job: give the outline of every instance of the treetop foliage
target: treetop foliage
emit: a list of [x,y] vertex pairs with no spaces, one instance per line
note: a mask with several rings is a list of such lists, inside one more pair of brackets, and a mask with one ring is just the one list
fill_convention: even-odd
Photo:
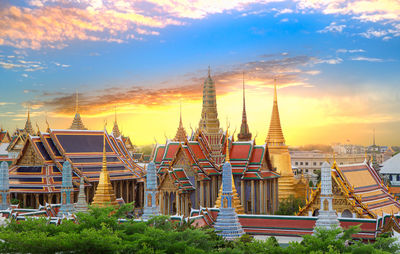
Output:
[[91,207],[89,213],[78,213],[76,222],[64,220],[61,225],[50,224],[46,218],[30,219],[23,221],[13,221],[5,227],[0,228],[0,253],[147,253],[268,253],[393,253],[399,253],[399,246],[394,243],[396,239],[386,236],[380,237],[373,243],[367,244],[351,239],[351,235],[358,231],[358,228],[328,230],[318,230],[315,235],[306,235],[301,243],[291,242],[287,248],[280,247],[275,237],[270,237],[264,241],[256,240],[246,234],[236,241],[227,241],[217,235],[213,228],[194,228],[190,222],[173,222],[166,216],[155,217],[146,222],[129,219],[120,224],[119,220],[131,209],[131,205],[126,205],[113,212],[113,208],[101,208]]

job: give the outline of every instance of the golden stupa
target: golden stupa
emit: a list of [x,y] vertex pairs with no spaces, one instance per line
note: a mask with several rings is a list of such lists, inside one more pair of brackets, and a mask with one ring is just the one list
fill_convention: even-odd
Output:
[[[233,202],[233,207],[234,207],[237,214],[244,214],[244,209],[240,202],[240,199],[236,189],[234,179],[232,174],[232,182]],[[218,197],[215,204],[216,207],[219,208],[221,207],[222,186],[222,182],[219,190]],[[226,151],[226,155],[225,162],[230,162],[229,151],[229,140],[227,139]],[[227,133],[227,138],[228,136],[228,131]]]
[[266,141],[268,148],[271,160],[273,166],[281,176],[278,180],[278,189],[279,187],[278,195],[280,200],[287,198],[292,195],[296,197],[304,197],[305,187],[305,183],[301,180],[294,179],[294,175],[292,170],[290,154],[289,153],[288,147],[285,143],[285,139],[282,131],[278,107],[277,97],[276,80],[274,86],[274,97],[272,113],[269,129],[268,135]]
[[93,200],[92,205],[95,205],[99,207],[116,206],[118,205],[111,182],[110,181],[110,177],[107,169],[106,150],[106,131],[104,132],[103,147],[103,162],[102,169],[100,174],[99,181]]

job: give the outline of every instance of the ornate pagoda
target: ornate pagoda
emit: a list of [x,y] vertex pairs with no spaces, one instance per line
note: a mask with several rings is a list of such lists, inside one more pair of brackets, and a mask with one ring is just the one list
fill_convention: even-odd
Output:
[[103,149],[103,163],[98,185],[93,199],[92,205],[95,205],[101,207],[113,206],[117,206],[118,204],[116,200],[116,197],[110,179],[109,173],[107,169],[106,145],[106,139],[104,134]]
[[78,94],[78,92],[76,92],[76,104],[75,115],[72,123],[71,124],[70,129],[75,130],[87,130],[87,129],[84,125],[79,112]]
[[304,197],[306,188],[306,183],[303,182],[294,178],[294,174],[292,170],[290,154],[289,153],[288,147],[285,143],[285,139],[282,131],[278,107],[276,80],[274,82],[274,95],[272,112],[270,124],[268,134],[266,139],[266,143],[269,149],[270,156],[274,169],[280,174],[279,183],[279,199],[281,200],[290,196],[299,197]]

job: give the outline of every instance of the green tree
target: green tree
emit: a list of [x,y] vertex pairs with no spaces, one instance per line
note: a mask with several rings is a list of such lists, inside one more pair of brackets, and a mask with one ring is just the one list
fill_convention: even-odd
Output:
[[296,198],[292,195],[291,194],[288,198],[284,199],[279,202],[279,207],[278,211],[275,212],[276,215],[293,215],[297,212],[298,212],[299,207],[300,207],[304,206],[305,202],[304,199],[298,198]]

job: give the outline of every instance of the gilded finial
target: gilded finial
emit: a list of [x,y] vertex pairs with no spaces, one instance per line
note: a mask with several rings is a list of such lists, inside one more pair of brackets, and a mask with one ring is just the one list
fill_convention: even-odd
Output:
[[211,75],[210,72],[211,74],[210,64],[208,67],[208,77],[211,77]]
[[78,92],[76,89],[76,100],[75,105],[76,103],[75,108],[76,106],[75,111],[77,114],[78,112],[79,103],[77,102],[79,102],[78,97]]
[[226,153],[225,162],[230,163],[229,150],[229,139],[228,130],[227,128],[226,134],[227,138],[226,136]]
[[39,136],[40,130],[38,123],[36,121],[37,132]]
[[277,81],[275,77],[274,80],[274,101],[277,101],[277,94],[276,81]]
[[103,144],[103,156],[102,167],[102,171],[106,171],[107,169],[106,151],[106,126],[107,122],[105,120],[104,127]]

